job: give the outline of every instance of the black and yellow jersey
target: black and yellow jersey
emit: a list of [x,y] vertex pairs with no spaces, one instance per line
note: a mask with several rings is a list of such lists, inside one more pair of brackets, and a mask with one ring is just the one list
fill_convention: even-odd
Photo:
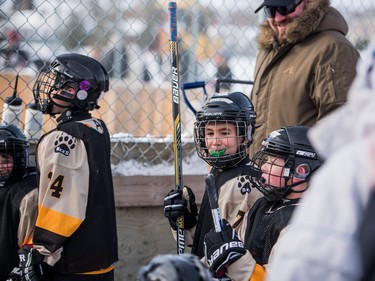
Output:
[[83,116],[80,112],[79,117],[70,117],[67,121],[59,123],[57,128],[46,134],[41,139],[37,147],[37,161],[39,185],[38,215],[33,239],[34,247],[41,253],[46,256],[45,261],[53,267],[53,273],[103,273],[113,268],[113,264],[118,260],[115,211],[112,176],[110,162],[110,139],[108,131],[103,121],[91,117],[88,112]]

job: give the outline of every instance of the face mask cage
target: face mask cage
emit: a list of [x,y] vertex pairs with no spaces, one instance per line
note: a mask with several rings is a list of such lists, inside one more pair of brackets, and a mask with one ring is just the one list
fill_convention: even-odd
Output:
[[[245,121],[197,121],[194,125],[194,137],[197,154],[201,158],[210,165],[219,169],[223,168],[227,168],[238,165],[241,161],[247,157],[247,148],[251,141],[251,126],[247,126]],[[209,124],[214,126],[215,128],[217,124],[234,124],[236,129],[236,142],[238,145],[235,153],[231,154],[225,154],[225,149],[221,149],[214,151],[209,151],[209,148],[207,146],[207,142],[211,136],[206,136],[206,126]],[[225,141],[227,137],[223,136],[221,139]],[[220,141],[220,139],[216,139],[216,141]],[[232,139],[234,137],[229,137]]]
[[[52,67],[47,67],[41,71],[37,77],[36,81],[33,88],[33,92],[35,101],[38,105],[41,111],[46,114],[51,114],[52,108],[54,103],[51,98],[51,93],[59,90],[65,88],[68,84],[74,88],[74,81],[68,79],[62,74],[58,72]],[[73,101],[69,98],[64,97],[60,95],[55,97],[58,99],[63,100],[70,102]]]
[[[2,156],[0,161],[1,169],[0,177],[0,181],[4,181],[14,176],[16,177],[20,177],[26,172],[28,164],[28,144],[23,141],[14,140],[10,141],[6,141],[2,140],[4,141],[0,141],[0,155]],[[11,169],[12,165],[14,167]]]
[[39,106],[40,110],[44,113],[45,113],[49,114],[52,106],[51,101],[51,93],[52,91],[56,91],[57,89],[55,85],[57,78],[56,74],[52,72],[50,68],[49,67],[39,73],[33,88],[33,92],[35,101]]
[[251,168],[257,171],[261,176],[258,178],[252,178],[252,183],[259,191],[263,193],[268,200],[273,201],[278,201],[284,198],[289,195],[292,191],[292,185],[287,183],[291,178],[292,174],[293,160],[290,158],[281,157],[280,155],[268,152],[262,149],[255,154],[250,165],[252,166]]

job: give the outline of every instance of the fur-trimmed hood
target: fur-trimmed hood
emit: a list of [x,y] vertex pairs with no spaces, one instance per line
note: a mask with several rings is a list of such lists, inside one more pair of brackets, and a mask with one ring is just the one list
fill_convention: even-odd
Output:
[[[311,3],[311,7],[302,13],[300,17],[294,20],[287,28],[285,35],[285,39],[284,43],[294,44],[304,39],[311,34],[314,33],[325,30],[336,30],[346,35],[348,31],[348,27],[347,23],[341,14],[337,10],[330,6],[330,0],[316,0]],[[261,49],[271,49],[275,46],[274,32],[267,21],[261,25],[258,37],[258,47]]]

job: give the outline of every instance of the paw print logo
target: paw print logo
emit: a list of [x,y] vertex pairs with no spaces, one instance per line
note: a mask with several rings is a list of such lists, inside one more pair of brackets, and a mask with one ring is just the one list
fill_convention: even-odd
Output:
[[56,153],[60,153],[64,155],[65,156],[69,156],[71,149],[74,149],[76,145],[76,139],[73,137],[64,133],[63,133],[57,137],[54,144],[55,146],[55,150],[54,150]]
[[242,175],[237,177],[238,183],[238,188],[240,188],[242,196],[243,195],[244,195],[251,192],[251,189],[250,176],[246,175]]

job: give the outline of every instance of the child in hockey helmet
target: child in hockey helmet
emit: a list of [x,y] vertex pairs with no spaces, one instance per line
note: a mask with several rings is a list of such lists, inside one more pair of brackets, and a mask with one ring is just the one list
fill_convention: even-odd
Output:
[[104,92],[108,91],[109,85],[109,80],[107,72],[101,64],[92,58],[82,55],[74,53],[58,55],[53,62],[39,72],[33,88],[33,92],[35,100],[43,113],[53,116],[62,112],[69,108],[72,109],[80,109],[88,111],[99,108],[98,101]]
[[284,127],[269,134],[262,143],[261,149],[254,155],[252,165],[255,170],[258,166],[262,173],[262,177],[253,180],[256,187],[271,201],[279,200],[285,198],[299,197],[299,195],[291,195],[302,193],[307,189],[308,181],[313,172],[322,165],[322,161],[315,151],[307,137],[307,130],[310,128],[303,126],[292,126],[288,127]]
[[233,92],[231,93],[215,93],[206,103],[196,115],[196,121],[194,125],[194,134],[196,149],[199,157],[205,161],[210,165],[217,168],[228,168],[236,165],[248,156],[247,150],[252,142],[256,115],[252,104],[247,96],[240,92]]
[[[211,165],[210,173],[214,176],[221,216],[228,221],[231,225],[238,226],[243,222],[243,215],[262,194],[255,188],[251,188],[250,178],[256,176],[258,172],[249,168],[248,148],[252,142],[256,114],[249,98],[241,92],[229,92],[225,93],[215,93],[204,105],[201,110],[197,112],[194,133],[196,149],[198,156]],[[192,246],[191,252],[201,258],[205,255],[203,242],[205,234],[214,227],[207,194],[205,192],[198,214],[193,191],[188,186],[184,186],[182,190],[171,190],[164,199],[164,214],[168,219],[172,230],[177,230],[176,221],[179,216],[184,215],[185,236],[187,245]],[[245,193],[241,194],[244,189]]]
[[20,277],[16,279],[7,278],[11,273],[13,269],[18,267],[19,263],[18,254],[18,250],[22,245],[27,244],[32,240],[37,212],[37,200],[38,196],[37,187],[37,181],[35,167],[28,166],[29,154],[29,143],[20,129],[14,125],[0,125],[0,223],[1,227],[0,232],[0,280],[20,280]]
[[15,125],[9,124],[11,125],[6,125],[0,126],[0,182],[4,182],[12,177],[22,178],[26,174],[27,170],[28,162],[28,152],[29,144],[26,139],[23,133]]
[[302,204],[301,199],[308,186],[311,176],[323,163],[308,140],[308,127],[302,126],[289,126],[272,132],[264,139],[261,149],[255,155],[250,163],[250,169],[261,171],[261,176],[252,177],[251,181],[254,186],[265,195],[256,201],[244,216],[244,222],[237,228],[227,224],[221,232],[210,231],[206,235],[204,241],[206,250],[205,255],[210,266],[210,270],[218,277],[228,277],[232,280],[251,280],[258,278],[262,280],[266,278],[266,271],[269,264],[271,253],[276,253],[279,248],[274,247],[283,231],[287,226],[297,206]]
[[[20,264],[18,272],[27,279],[35,276],[44,280],[51,279],[82,280],[81,273],[85,273],[84,280],[114,280],[114,264],[118,259],[118,253],[114,198],[110,158],[110,134],[104,121],[91,115],[91,110],[98,109],[98,101],[102,94],[109,89],[109,82],[106,70],[99,62],[90,57],[74,53],[70,53],[57,56],[50,64],[39,71],[33,89],[34,98],[39,110],[51,116],[58,115],[56,127],[42,136],[37,144],[36,153],[39,200],[38,201],[37,227],[33,234],[32,248],[28,243],[19,250]],[[94,242],[96,238],[92,236],[92,228],[101,239]],[[44,270],[50,266],[52,270]]]

